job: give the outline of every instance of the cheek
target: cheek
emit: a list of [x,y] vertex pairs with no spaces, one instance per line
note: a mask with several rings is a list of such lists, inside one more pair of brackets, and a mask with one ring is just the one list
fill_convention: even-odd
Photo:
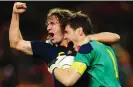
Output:
[[72,33],[70,34],[71,38],[75,38],[76,37],[75,33]]
[[68,32],[67,37],[71,38],[73,36],[69,33]]
[[63,33],[60,27],[58,25],[55,30],[55,32],[59,34],[63,34]]
[[72,33],[71,36],[69,33],[68,38],[72,41],[74,41],[75,37]]

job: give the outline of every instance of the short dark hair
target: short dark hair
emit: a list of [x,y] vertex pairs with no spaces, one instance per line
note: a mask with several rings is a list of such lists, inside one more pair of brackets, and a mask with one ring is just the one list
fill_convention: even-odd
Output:
[[[55,8],[51,9],[50,9],[48,13],[47,18],[46,25],[48,22],[50,17],[54,15],[55,16],[58,18],[59,22],[59,24],[60,22],[62,29],[64,24],[66,20],[70,19],[73,14],[73,12],[67,9]],[[63,30],[64,30],[65,29],[63,29]]]
[[87,17],[89,16],[83,13],[80,12],[82,11],[74,13],[74,15],[70,18],[72,19],[67,20],[65,24],[65,27],[67,25],[71,25],[69,26],[75,30],[80,27],[84,28],[83,29],[83,33],[84,31],[85,35],[92,34],[92,25],[89,17]]

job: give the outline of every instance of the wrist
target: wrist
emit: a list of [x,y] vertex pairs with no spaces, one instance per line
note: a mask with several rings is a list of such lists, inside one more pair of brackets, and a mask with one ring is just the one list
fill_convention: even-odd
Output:
[[56,67],[54,68],[52,73],[54,74],[56,70],[58,67]]
[[59,64],[52,64],[50,67],[50,73],[54,73],[54,69],[60,67]]
[[16,15],[15,16],[20,14],[18,13],[14,11],[13,10],[12,15]]

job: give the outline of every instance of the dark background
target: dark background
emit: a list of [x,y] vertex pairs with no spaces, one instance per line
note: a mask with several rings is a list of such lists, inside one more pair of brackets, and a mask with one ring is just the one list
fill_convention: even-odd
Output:
[[[133,63],[133,52],[132,54],[133,48],[133,36],[132,32],[133,28],[133,2],[131,1],[125,2],[127,1],[94,1],[96,2],[88,1],[37,1],[24,1],[27,5],[27,11],[20,16],[20,26],[21,32],[25,40],[43,40],[42,37],[45,37],[47,34],[45,23],[47,13],[48,13],[49,9],[57,7],[70,9],[71,10],[78,11],[82,11],[90,16],[93,26],[94,30],[96,33],[101,32],[111,32],[119,34],[121,36],[121,40],[115,44],[114,45],[118,58],[118,61],[120,69],[119,71],[120,73],[120,80],[122,84],[122,87],[133,87],[133,74],[132,76],[133,67],[132,69]],[[46,80],[51,78],[50,74],[45,70],[47,70],[46,66],[43,62],[38,59],[34,59],[30,56],[28,56],[9,47],[9,40],[8,36],[9,28],[12,12],[13,5],[15,1],[0,1],[0,83],[5,84],[1,86],[0,87],[16,87],[13,85],[20,84],[34,84],[39,84],[48,85],[48,87],[52,87],[52,86],[48,84],[51,84],[51,80]],[[10,74],[12,70],[13,72],[12,76],[7,76],[6,77],[5,72],[10,72]],[[10,71],[5,71],[4,72],[5,68]],[[38,87],[42,87],[44,86],[40,86]],[[46,74],[43,73],[45,72]]]

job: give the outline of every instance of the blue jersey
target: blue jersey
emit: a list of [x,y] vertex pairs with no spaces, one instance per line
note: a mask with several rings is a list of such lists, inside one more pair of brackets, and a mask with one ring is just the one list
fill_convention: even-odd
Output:
[[[57,57],[62,54],[64,55],[68,55],[67,56],[69,55],[74,56],[76,55],[76,53],[73,48],[73,44],[72,43],[68,44],[68,47],[60,46],[57,47],[53,45],[43,42],[37,41],[33,41],[32,43],[31,41],[31,46],[33,54],[33,57],[38,58],[39,58],[44,61],[48,64],[49,64],[56,60]],[[54,84],[55,82],[55,87],[64,87],[64,85],[57,81],[54,77],[53,75]]]
[[[76,54],[76,53],[73,48],[73,44],[71,43],[68,44],[68,47],[60,46],[56,47],[56,46],[43,42],[35,41],[33,42],[31,42],[31,47],[33,52],[33,56],[37,58],[39,58],[46,62],[48,64],[49,64],[56,60],[56,56],[57,57],[61,54],[63,53],[63,55],[71,56],[75,56]],[[86,73],[84,73],[80,79],[76,83],[73,87],[82,87],[84,84],[84,87],[87,87],[88,83],[88,81],[89,75]],[[53,77],[54,83],[55,83],[55,87],[65,87],[65,86],[55,79],[54,75]]]
[[68,46],[69,47],[60,46],[56,47],[56,46],[43,42],[35,41],[33,42],[31,42],[31,46],[33,54],[33,56],[39,58],[43,60],[48,64],[52,62],[54,60],[60,55],[63,54],[64,55],[68,55],[75,56],[76,53],[73,48],[73,44],[70,43]]

